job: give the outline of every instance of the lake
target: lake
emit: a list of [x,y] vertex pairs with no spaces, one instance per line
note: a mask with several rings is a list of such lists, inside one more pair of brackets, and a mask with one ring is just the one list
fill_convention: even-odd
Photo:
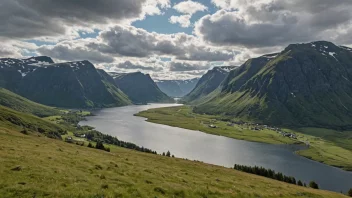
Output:
[[103,133],[115,136],[121,140],[131,142],[136,144],[156,151],[159,153],[170,151],[176,157],[202,161],[207,163],[219,165],[232,168],[234,164],[263,166],[296,178],[308,184],[312,180],[317,182],[320,188],[338,192],[342,191],[347,192],[352,186],[352,173],[298,156],[293,152],[303,148],[303,146],[297,145],[273,145],[233,139],[180,128],[146,122],[144,118],[133,116],[134,114],[147,109],[174,106],[178,104],[149,104],[151,105],[131,106],[103,109],[93,113],[97,116],[87,117],[87,121],[80,122],[80,125],[87,125],[92,126]]

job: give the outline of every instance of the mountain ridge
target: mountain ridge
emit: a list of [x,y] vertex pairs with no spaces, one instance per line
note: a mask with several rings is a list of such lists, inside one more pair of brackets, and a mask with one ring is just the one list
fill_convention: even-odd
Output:
[[27,59],[0,59],[0,77],[4,75],[4,80],[0,80],[0,86],[5,88],[29,99],[36,102],[47,105],[52,106],[71,108],[94,108],[120,106],[131,104],[129,100],[112,82],[108,80],[95,68],[93,64],[86,60],[82,61],[65,62],[61,63],[54,63],[50,57],[43,56],[41,57],[34,57]]
[[144,74],[140,72],[126,73],[121,73],[112,72],[108,73],[113,77],[116,85],[130,98],[133,103],[138,104],[144,104],[152,102],[174,102],[174,100],[161,91],[156,84],[152,79],[149,74]]
[[222,86],[220,92],[204,103],[195,107],[195,111],[200,113],[221,114],[238,117],[245,120],[263,123],[279,125],[304,126],[313,126],[343,128],[351,128],[352,114],[347,110],[352,109],[352,85],[351,81],[352,73],[352,54],[349,48],[337,46],[330,42],[320,41],[302,44],[292,44],[287,47],[275,57],[266,55],[257,58],[251,59],[237,69],[230,72]]

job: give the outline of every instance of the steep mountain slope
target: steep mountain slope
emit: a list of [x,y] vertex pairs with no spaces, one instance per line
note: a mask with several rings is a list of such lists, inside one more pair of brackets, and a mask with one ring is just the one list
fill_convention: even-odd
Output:
[[127,98],[114,84],[103,72],[96,69],[93,64],[88,61],[82,61],[62,63],[53,63],[51,59],[47,57],[36,57],[24,60],[10,59],[1,59],[0,75],[9,76],[0,82],[0,86],[4,87],[29,99],[42,104],[53,106],[72,108],[84,108],[101,107],[120,106],[132,104]]
[[173,102],[174,100],[161,91],[155,83],[148,74],[144,74],[140,72],[133,73],[125,73],[121,74],[117,73],[109,73],[114,79],[116,84],[134,103],[139,104],[144,104],[150,102]]
[[27,99],[9,91],[3,88],[0,88],[0,105],[13,109],[20,112],[33,114],[39,117],[45,117],[55,115],[59,115],[60,111],[51,107],[50,107],[33,102]]
[[197,78],[193,78],[195,79],[179,80],[160,80],[156,81],[156,83],[162,92],[166,93],[168,96],[175,97],[182,97],[184,96],[194,89],[199,79]]
[[200,78],[194,89],[182,99],[183,102],[190,103],[196,103],[198,99],[200,99],[205,96],[206,96],[215,90],[225,78],[231,70],[235,69],[237,67],[231,66],[226,66],[222,67],[214,67],[214,68],[210,70]]
[[304,44],[297,44],[289,45],[285,50],[278,54],[272,54],[249,60],[239,68],[230,72],[224,82],[220,92],[207,102],[196,107],[195,111],[200,113],[223,114],[234,116],[247,120],[263,123],[279,125],[310,126],[316,126],[338,128],[340,129],[352,127],[352,114],[350,110],[352,109],[352,49],[345,47],[340,47],[328,42],[322,41]]

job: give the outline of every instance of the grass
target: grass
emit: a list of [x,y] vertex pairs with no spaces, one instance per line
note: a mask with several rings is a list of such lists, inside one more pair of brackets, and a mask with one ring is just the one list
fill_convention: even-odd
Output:
[[[193,113],[189,106],[180,106],[176,107],[168,107],[164,108],[152,109],[138,113],[137,116],[146,117],[149,122],[163,124],[171,126],[184,128],[194,130],[198,130],[207,133],[211,134],[224,136],[236,139],[258,142],[273,144],[293,144],[298,142],[289,138],[286,138],[274,131],[266,129],[258,131],[252,130],[244,126],[234,125],[236,126],[227,126],[227,122],[221,121],[219,116],[215,116],[203,115]],[[218,128],[211,128],[208,126],[212,124]]]
[[17,111],[25,113],[30,113],[37,116],[42,117],[44,117],[61,114],[61,111],[52,107],[47,106],[37,103],[36,103],[16,94],[5,89],[1,88],[0,89],[0,105],[7,107],[8,107]]
[[50,137],[55,138],[61,138],[61,135],[65,133],[65,131],[63,127],[59,125],[49,122],[46,121],[40,118],[30,114],[22,113],[0,105],[0,127],[3,127],[15,129],[19,131],[27,132],[25,133],[32,132],[38,132]]
[[[198,130],[206,133],[225,136],[236,139],[274,144],[291,144],[301,142],[309,143],[309,149],[299,151],[296,153],[307,158],[340,168],[345,170],[352,171],[352,132],[348,131],[340,132],[332,130],[320,128],[311,128],[285,129],[285,131],[294,133],[298,135],[298,140],[296,141],[292,139],[283,137],[279,134],[273,131],[269,130],[254,131],[246,128],[243,125],[227,126],[227,122],[220,121],[221,117],[217,116],[202,115],[193,113],[189,106],[180,106],[176,107],[172,107],[153,109],[141,112],[136,115],[148,118],[149,123],[150,122],[162,124],[194,130]],[[217,128],[210,128],[209,124],[217,125]]]
[[164,157],[159,155],[148,154],[117,147],[111,147],[111,153],[76,145],[34,134],[30,135],[24,135],[13,129],[0,127],[0,178],[0,197],[134,197],[210,197],[239,197],[281,197],[285,198],[294,197],[319,197],[323,198],[346,197],[341,194],[332,192],[301,187],[241,172],[227,168],[175,158]]
[[350,131],[339,132],[334,130],[319,128],[299,128],[301,129],[289,130],[286,131],[292,131],[299,134],[298,139],[304,142],[309,142],[310,147],[306,150],[302,150],[297,152],[298,154],[313,160],[317,161],[333,166],[341,168],[345,170],[352,171],[352,132]]

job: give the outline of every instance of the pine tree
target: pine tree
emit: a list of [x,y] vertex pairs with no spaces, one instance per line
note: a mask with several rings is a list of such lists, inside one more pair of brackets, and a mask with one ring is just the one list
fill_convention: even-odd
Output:
[[297,183],[298,186],[303,186],[303,185],[300,179]]
[[168,151],[167,150],[166,156],[169,157],[171,156],[171,153]]

